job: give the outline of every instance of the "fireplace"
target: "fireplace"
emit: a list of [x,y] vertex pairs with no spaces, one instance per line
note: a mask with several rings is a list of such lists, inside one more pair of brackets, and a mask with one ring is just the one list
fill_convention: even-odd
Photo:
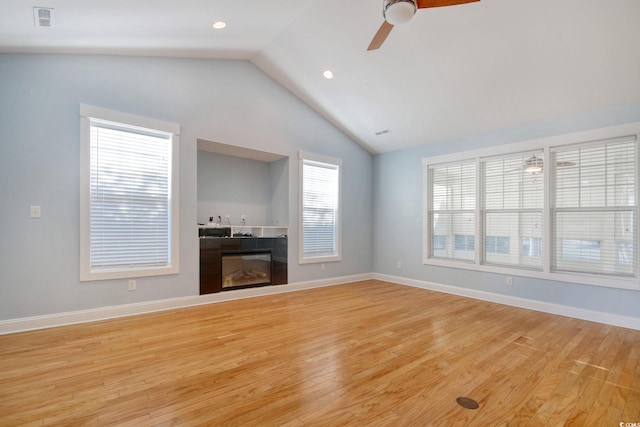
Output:
[[271,251],[265,250],[264,251],[222,252],[221,257],[222,266],[221,270],[222,278],[222,290],[236,288],[267,285],[271,283],[271,272],[272,256]]
[[236,289],[263,286],[287,284],[287,237],[206,237],[200,237],[200,295]]

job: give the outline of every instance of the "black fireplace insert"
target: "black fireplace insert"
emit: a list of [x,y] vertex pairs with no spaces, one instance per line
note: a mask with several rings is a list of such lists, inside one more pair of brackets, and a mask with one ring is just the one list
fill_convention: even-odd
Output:
[[255,250],[257,251],[227,252],[222,252],[221,256],[222,290],[233,288],[241,288],[259,285],[271,285],[271,250]]
[[287,236],[281,237],[200,237],[200,294],[206,294],[242,288],[287,284]]

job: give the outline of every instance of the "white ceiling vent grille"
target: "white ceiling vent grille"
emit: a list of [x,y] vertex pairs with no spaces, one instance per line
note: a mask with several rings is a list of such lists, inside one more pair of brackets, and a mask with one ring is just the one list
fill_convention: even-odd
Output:
[[391,132],[390,129],[385,129],[375,132],[375,135],[378,136],[390,133]]
[[36,28],[45,27],[53,27],[55,22],[54,17],[54,8],[33,7],[34,17],[34,23]]

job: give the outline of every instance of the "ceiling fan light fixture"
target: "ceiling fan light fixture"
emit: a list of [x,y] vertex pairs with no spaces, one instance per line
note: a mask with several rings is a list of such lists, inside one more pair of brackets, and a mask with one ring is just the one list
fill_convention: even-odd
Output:
[[525,164],[524,171],[530,174],[535,174],[539,173],[543,171],[544,163],[543,159],[535,155],[525,160]]
[[543,168],[542,166],[531,165],[525,167],[525,172],[530,174],[534,174],[542,172]]
[[417,9],[416,1],[412,0],[384,0],[383,16],[388,23],[394,25],[404,24],[410,20],[414,15]]

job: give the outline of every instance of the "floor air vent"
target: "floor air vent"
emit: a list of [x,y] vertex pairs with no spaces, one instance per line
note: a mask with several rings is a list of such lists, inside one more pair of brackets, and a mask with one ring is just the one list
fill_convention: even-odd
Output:
[[474,400],[470,398],[466,397],[457,397],[456,401],[459,405],[467,409],[478,409],[479,407],[479,403]]

